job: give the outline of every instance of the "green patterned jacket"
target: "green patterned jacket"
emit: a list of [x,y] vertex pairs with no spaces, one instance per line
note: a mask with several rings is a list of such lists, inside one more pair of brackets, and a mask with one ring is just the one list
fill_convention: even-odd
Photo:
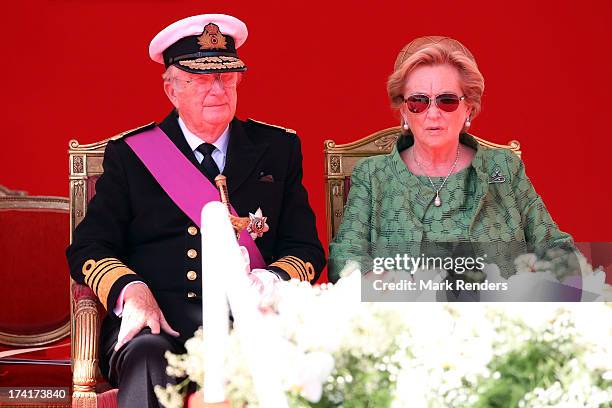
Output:
[[[362,272],[372,271],[372,260],[376,257],[387,257],[409,252],[418,257],[423,240],[434,237],[448,241],[479,243],[503,243],[499,248],[515,242],[530,247],[554,246],[565,244],[574,245],[571,236],[559,230],[526,174],[523,163],[515,154],[506,149],[489,148],[482,146],[469,134],[461,134],[460,142],[477,150],[463,184],[465,191],[460,191],[461,206],[452,217],[444,217],[445,205],[453,199],[452,185],[447,185],[440,193],[443,204],[439,209],[441,216],[435,216],[426,223],[417,214],[424,214],[430,208],[435,192],[407,169],[399,153],[413,144],[413,135],[402,136],[390,154],[365,158],[357,163],[351,177],[351,185],[342,223],[334,240],[330,245],[329,279],[332,283],[339,279],[339,273],[349,260],[359,262]],[[515,272],[510,272],[501,272],[505,276]],[[507,260],[512,266],[512,259]]]

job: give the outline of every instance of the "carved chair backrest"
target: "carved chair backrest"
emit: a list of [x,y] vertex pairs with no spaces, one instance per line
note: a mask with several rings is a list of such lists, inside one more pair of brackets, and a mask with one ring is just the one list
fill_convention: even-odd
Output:
[[[326,140],[324,149],[325,161],[326,220],[327,224],[327,237],[329,243],[336,234],[343,218],[344,208],[350,187],[350,177],[354,166],[361,158],[390,153],[400,135],[400,127],[393,127],[378,131],[365,137],[346,144],[336,144],[334,140]],[[502,145],[494,143],[475,137],[480,144],[487,147],[508,149],[521,157],[520,143],[514,139],[506,145]]]
[[[103,172],[103,162],[104,152],[109,141],[118,138],[131,131],[130,130],[107,139],[89,144],[81,144],[76,140],[70,140],[69,145],[69,203],[70,225],[70,241],[72,243],[73,233],[78,224],[83,220],[87,211],[87,205],[95,193],[96,182]],[[73,355],[75,361],[75,352],[83,341],[87,344],[97,344],[97,338],[91,343],[89,339],[75,338],[75,304],[74,300],[75,294],[77,298],[86,295],[91,298],[96,298],[92,291],[84,285],[76,285],[71,280],[71,319],[72,323],[71,340]],[[98,317],[95,321],[101,321],[104,313],[102,305],[98,302],[96,306],[91,306],[92,310],[97,310]]]

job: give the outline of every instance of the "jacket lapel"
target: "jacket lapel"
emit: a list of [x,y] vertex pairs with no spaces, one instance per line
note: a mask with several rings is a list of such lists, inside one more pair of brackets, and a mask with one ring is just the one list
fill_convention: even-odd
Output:
[[225,167],[223,173],[227,177],[228,191],[231,198],[231,193],[237,190],[247,178],[252,173],[268,146],[266,143],[256,143],[246,133],[242,122],[235,118],[230,124],[230,137],[229,141]]
[[468,228],[468,232],[471,238],[474,226],[476,222],[477,215],[483,207],[489,187],[488,180],[488,175],[486,172],[485,149],[480,146],[473,136],[467,133],[462,133],[460,136],[460,141],[464,144],[476,150],[476,153],[472,161],[472,167],[475,169],[478,180],[476,184],[476,188],[474,194],[474,198],[476,205],[472,214],[470,224]]

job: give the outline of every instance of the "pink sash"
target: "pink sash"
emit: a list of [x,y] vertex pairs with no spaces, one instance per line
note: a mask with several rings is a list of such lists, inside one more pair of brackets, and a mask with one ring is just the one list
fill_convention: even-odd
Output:
[[[140,159],[163,189],[173,201],[197,226],[201,228],[201,211],[204,205],[211,201],[219,201],[219,191],[210,182],[183,154],[159,127],[156,126],[150,129],[126,138],[126,142]],[[239,244],[247,248],[250,258],[251,268],[265,268],[266,264],[257,246],[247,231],[243,230],[240,235]],[[231,214],[237,215],[236,211],[231,207]]]

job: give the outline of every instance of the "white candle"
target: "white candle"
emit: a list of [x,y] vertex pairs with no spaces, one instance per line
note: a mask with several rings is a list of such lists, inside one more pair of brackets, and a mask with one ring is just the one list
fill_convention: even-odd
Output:
[[264,318],[259,310],[259,296],[255,289],[250,286],[249,280],[244,272],[240,274],[236,273],[237,269],[232,269],[227,286],[227,292],[234,319],[234,330],[236,330],[240,340],[240,344],[249,366],[260,407],[281,408],[289,408],[280,377],[280,371],[277,367],[278,356],[275,354],[280,334],[270,322]]
[[235,241],[232,230],[227,231],[228,217],[228,212],[225,206],[218,202],[212,202],[204,206],[201,215],[202,254],[202,309],[204,341],[204,378],[203,395],[205,403],[217,403],[225,401],[225,379],[224,366],[229,334],[229,313],[224,275],[226,270],[224,248],[228,242]]
[[[218,202],[211,202],[205,206],[202,212],[203,258],[203,300],[205,363],[205,379],[203,391],[205,402],[218,402],[222,399],[209,400],[212,391],[206,387],[219,387],[224,378],[218,374],[223,372],[221,365],[225,358],[227,339],[227,325],[223,325],[223,333],[218,319],[228,319],[227,309],[221,311],[221,299],[226,308],[228,298],[234,319],[234,327],[238,332],[239,338],[251,372],[260,406],[268,408],[284,408],[288,407],[279,372],[276,368],[275,344],[280,334],[267,329],[268,323],[259,311],[259,295],[251,285],[247,274],[250,270],[248,262],[244,257],[236,240],[227,209],[224,205]],[[206,296],[214,296],[215,301],[206,300]],[[206,327],[209,320],[213,321],[214,326]],[[221,393],[215,392],[215,396],[221,397]],[[223,300],[218,293],[223,291]],[[206,285],[219,285],[212,288]],[[215,363],[208,361],[212,357]],[[223,338],[224,344],[219,344]]]

